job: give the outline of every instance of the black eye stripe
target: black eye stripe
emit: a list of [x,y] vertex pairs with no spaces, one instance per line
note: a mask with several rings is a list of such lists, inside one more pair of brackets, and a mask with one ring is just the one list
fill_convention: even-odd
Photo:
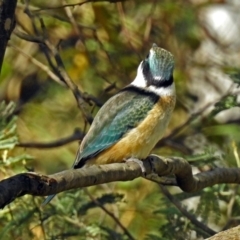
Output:
[[142,64],[143,71],[150,71],[149,64],[148,60],[144,60],[143,62],[143,66]]
[[151,73],[148,61],[144,60],[142,65],[142,69],[143,73],[145,79],[149,81],[147,81],[147,85],[151,85],[151,83],[149,82],[152,82],[148,80],[152,79],[153,79],[153,77]]
[[150,70],[149,63],[148,61],[144,60],[142,64],[142,70],[145,81],[146,79],[147,86],[151,86],[152,85],[160,88],[161,87],[166,87],[170,86],[173,82],[173,77],[171,74],[170,79],[167,79],[155,80]]

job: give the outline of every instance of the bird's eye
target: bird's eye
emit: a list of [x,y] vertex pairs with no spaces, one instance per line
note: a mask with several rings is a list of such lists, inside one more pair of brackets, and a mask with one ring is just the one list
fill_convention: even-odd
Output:
[[149,57],[149,52],[146,57],[147,60]]

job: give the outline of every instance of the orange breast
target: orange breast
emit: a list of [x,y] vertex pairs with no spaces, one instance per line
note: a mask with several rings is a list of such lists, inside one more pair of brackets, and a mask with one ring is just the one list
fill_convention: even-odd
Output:
[[130,131],[119,141],[115,144],[109,148],[100,153],[94,158],[87,161],[85,165],[99,164],[97,165],[116,162],[120,162],[131,157],[135,157],[141,159],[145,159],[150,153],[158,141],[161,139],[168,124],[173,110],[175,105],[175,97],[163,97],[165,98],[160,98],[159,102],[155,104],[154,108],[150,111],[147,117],[135,128]]

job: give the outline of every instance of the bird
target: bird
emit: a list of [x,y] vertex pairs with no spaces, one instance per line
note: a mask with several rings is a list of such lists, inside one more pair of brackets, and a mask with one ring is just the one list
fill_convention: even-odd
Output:
[[[140,62],[135,79],[129,84],[112,97],[100,108],[93,121],[88,132],[81,143],[79,148],[73,165],[73,169],[91,166],[92,165],[98,165],[122,162],[127,159],[134,158],[142,160],[146,159],[159,140],[161,139],[168,125],[175,106],[176,98],[175,86],[173,77],[174,65],[174,57],[170,52],[158,46],[154,43],[150,49],[148,54],[145,59]],[[46,205],[56,194],[47,197],[42,205]]]

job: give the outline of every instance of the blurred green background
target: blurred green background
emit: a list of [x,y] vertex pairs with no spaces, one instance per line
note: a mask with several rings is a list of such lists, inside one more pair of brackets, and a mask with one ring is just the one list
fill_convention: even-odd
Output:
[[[71,167],[79,144],[77,140],[60,147],[40,149],[27,147],[19,147],[17,143],[49,143],[71,135],[77,127],[85,133],[89,127],[82,114],[71,91],[52,80],[47,73],[46,67],[52,71],[40,46],[36,43],[27,41],[18,37],[17,31],[36,37],[33,25],[33,20],[36,25],[40,36],[45,36],[58,50],[67,71],[71,78],[81,91],[97,98],[99,103],[103,103],[121,88],[130,83],[134,79],[138,65],[147,54],[153,43],[172,52],[175,57],[175,71],[174,76],[177,92],[177,104],[165,138],[154,148],[154,153],[166,156],[181,156],[189,160],[195,173],[218,166],[230,167],[239,167],[240,115],[238,99],[240,78],[239,67],[239,40],[234,39],[235,33],[227,34],[233,29],[226,27],[224,32],[219,28],[216,35],[215,16],[219,11],[228,10],[229,19],[233,19],[232,28],[236,28],[232,1],[140,0],[136,1],[110,2],[93,1],[78,5],[58,8],[58,6],[77,3],[79,1],[40,1],[32,0],[29,5],[29,9],[34,17],[30,18],[25,12],[26,6],[25,1],[19,1],[16,10],[16,26],[6,53],[0,79],[0,100],[7,103],[15,102],[16,108],[9,104],[7,113],[5,104],[1,105],[2,116],[1,123],[2,139],[6,141],[0,149],[1,179],[29,170],[45,174],[55,173]],[[157,184],[143,179],[137,179],[130,182],[121,182],[90,187],[87,192],[79,189],[59,194],[46,208],[40,209],[43,198],[26,196],[16,200],[0,212],[0,239],[130,239],[126,231],[132,235],[132,239],[202,239],[209,235],[186,218],[179,211],[164,195]],[[216,231],[239,225],[239,186],[221,184],[194,194],[186,194],[173,187],[168,189],[180,201],[187,205],[189,211]],[[97,199],[101,204],[114,214],[126,229],[125,233],[117,222],[102,209],[94,203],[93,198]],[[99,108],[93,100],[91,105],[86,103],[87,110],[94,116]],[[44,21],[45,29],[41,29],[40,18]],[[180,126],[180,131],[173,133]],[[229,36],[225,42],[225,36]]]

